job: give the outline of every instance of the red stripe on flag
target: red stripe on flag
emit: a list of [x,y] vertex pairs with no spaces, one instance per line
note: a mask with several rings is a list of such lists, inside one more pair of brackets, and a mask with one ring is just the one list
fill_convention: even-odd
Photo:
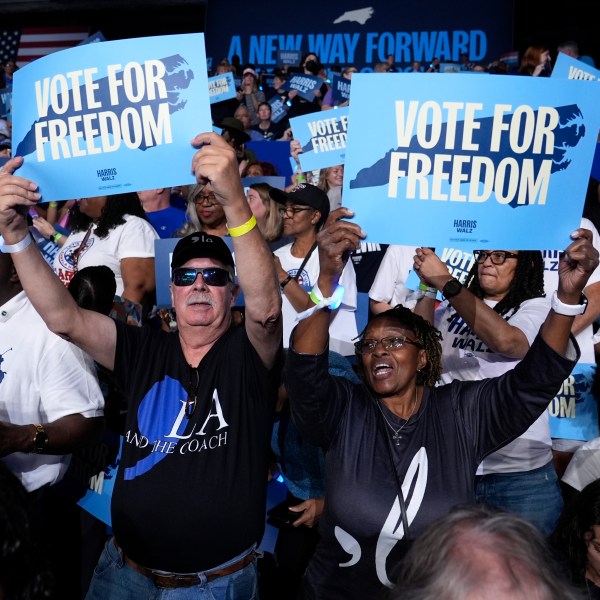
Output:
[[17,65],[23,66],[33,60],[57,51],[75,46],[89,36],[89,27],[70,26],[68,27],[52,27],[26,28],[22,29],[17,58]]

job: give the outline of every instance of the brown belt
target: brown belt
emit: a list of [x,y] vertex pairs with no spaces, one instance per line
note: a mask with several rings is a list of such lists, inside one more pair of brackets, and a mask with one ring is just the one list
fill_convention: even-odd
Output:
[[[202,579],[199,575],[195,574],[158,573],[153,570],[138,564],[123,553],[116,540],[113,538],[115,546],[122,554],[124,562],[133,569],[151,580],[157,588],[171,589],[194,586],[202,584]],[[255,553],[251,552],[235,563],[221,569],[207,571],[203,573],[207,582],[211,582],[217,579],[234,573],[242,569],[251,563],[254,559]]]

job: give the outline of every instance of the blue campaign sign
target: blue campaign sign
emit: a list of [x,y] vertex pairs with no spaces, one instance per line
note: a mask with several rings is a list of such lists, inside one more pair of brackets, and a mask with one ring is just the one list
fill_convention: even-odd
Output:
[[324,81],[320,78],[316,76],[305,74],[294,74],[279,88],[287,91],[296,90],[300,97],[310,102],[314,100],[316,91],[323,85]]
[[195,134],[212,130],[203,34],[180,35],[114,41],[79,46],[43,57],[18,70],[14,77],[13,154],[26,157],[18,174],[38,182],[44,201],[104,195],[185,184],[195,182],[190,167],[195,150],[189,142]]
[[208,84],[210,103],[213,104],[236,97],[236,90],[234,78],[231,72],[224,73],[226,74],[217,75],[208,79]]
[[551,77],[563,78],[581,80],[598,81],[600,78],[600,71],[583,62],[573,58],[561,52],[560,51],[552,71]]
[[335,104],[340,104],[349,100],[350,98],[351,84],[351,80],[343,76],[333,75],[331,84],[332,88],[332,98]]
[[290,123],[295,139],[300,141],[303,151],[299,156],[300,161],[303,171],[308,171],[343,164],[345,159],[348,116],[348,107],[334,110],[316,112],[290,119]]
[[568,243],[570,232],[579,226],[600,122],[600,89],[580,81],[526,77],[473,77],[467,74],[422,74],[386,73],[385,84],[372,93],[376,76],[358,73],[353,76],[343,191],[344,204],[355,212],[355,218],[373,242],[460,248],[562,249]]
[[277,55],[277,64],[280,66],[289,66],[296,67],[300,65],[301,56],[301,52],[298,50],[278,50]]
[[5,118],[11,118],[12,106],[12,88],[5,88],[0,90],[0,117]]
[[244,188],[244,193],[247,194],[249,187],[254,184],[265,183],[275,188],[283,190],[286,185],[286,178],[283,176],[259,176],[257,177],[250,177],[242,178],[242,184]]
[[[474,264],[475,260],[472,251],[448,247],[440,249],[436,249],[436,254],[446,265],[450,274],[462,284],[466,284],[469,273]],[[421,281],[415,271],[411,268],[405,283],[406,287],[411,290],[417,290]],[[444,298],[439,290],[437,295],[438,301]]]
[[105,36],[99,31],[89,36],[83,40],[81,41],[79,45],[84,45],[94,43],[105,42],[106,40]]
[[[121,456],[123,437],[109,431],[105,431],[102,442],[98,445],[74,454],[70,469],[84,473],[91,473],[85,493],[76,503],[95,517],[109,526],[112,526],[111,513],[111,501],[118,470],[121,460]],[[99,455],[94,458],[93,453]],[[97,463],[100,457],[100,464]]]
[[586,441],[598,437],[599,433],[598,422],[598,405],[592,389],[596,364],[576,363],[572,373],[565,381],[558,395],[553,399],[548,408],[550,419],[550,429],[552,438],[568,439]]
[[272,122],[277,123],[281,121],[287,114],[285,106],[281,98],[277,94],[268,101],[271,106],[272,111],[271,120]]

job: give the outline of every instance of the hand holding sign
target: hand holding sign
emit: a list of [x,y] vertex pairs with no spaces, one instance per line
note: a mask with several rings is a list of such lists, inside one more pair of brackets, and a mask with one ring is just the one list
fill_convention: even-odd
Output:
[[11,159],[4,165],[0,174],[0,233],[3,237],[6,244],[13,244],[22,240],[27,234],[27,210],[38,202],[41,196],[35,183],[27,179],[14,175],[14,173],[23,163],[23,157],[16,157]]
[[414,269],[422,282],[431,287],[442,289],[447,281],[452,278],[445,263],[440,260],[440,259],[431,248],[423,247],[416,249],[416,253],[414,259]]
[[559,295],[562,297],[571,297],[573,305],[579,303],[580,296],[587,283],[590,276],[599,264],[598,252],[592,244],[592,232],[587,229],[580,228],[571,233],[571,237],[574,241],[570,244],[561,258],[559,265]]
[[192,145],[199,148],[192,160],[192,170],[199,184],[205,184],[210,183],[218,203],[222,206],[231,206],[239,202],[240,197],[245,199],[238,168],[238,163],[235,150],[220,136],[212,132],[197,135],[192,141]]

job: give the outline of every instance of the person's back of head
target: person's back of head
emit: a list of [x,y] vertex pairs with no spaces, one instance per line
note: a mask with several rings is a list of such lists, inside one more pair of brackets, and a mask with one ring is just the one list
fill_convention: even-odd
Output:
[[[588,484],[565,505],[562,511],[556,528],[551,538],[552,545],[563,559],[570,573],[572,581],[577,584],[583,584],[586,580],[586,571],[588,567],[588,547],[594,536],[594,528],[600,526],[600,479]],[[597,554],[595,548],[593,554]]]
[[562,577],[551,552],[540,532],[531,524],[518,516],[479,504],[455,508],[447,515],[433,522],[416,541],[399,566],[396,587],[390,592],[389,599],[409,598],[414,600],[572,600],[580,596]]
[[579,48],[577,42],[571,40],[560,43],[556,50],[576,59],[579,58]]
[[107,315],[109,314],[113,306],[116,289],[116,282],[114,273],[108,266],[104,265],[86,267],[76,272],[69,284],[68,290],[77,303],[80,307]]

